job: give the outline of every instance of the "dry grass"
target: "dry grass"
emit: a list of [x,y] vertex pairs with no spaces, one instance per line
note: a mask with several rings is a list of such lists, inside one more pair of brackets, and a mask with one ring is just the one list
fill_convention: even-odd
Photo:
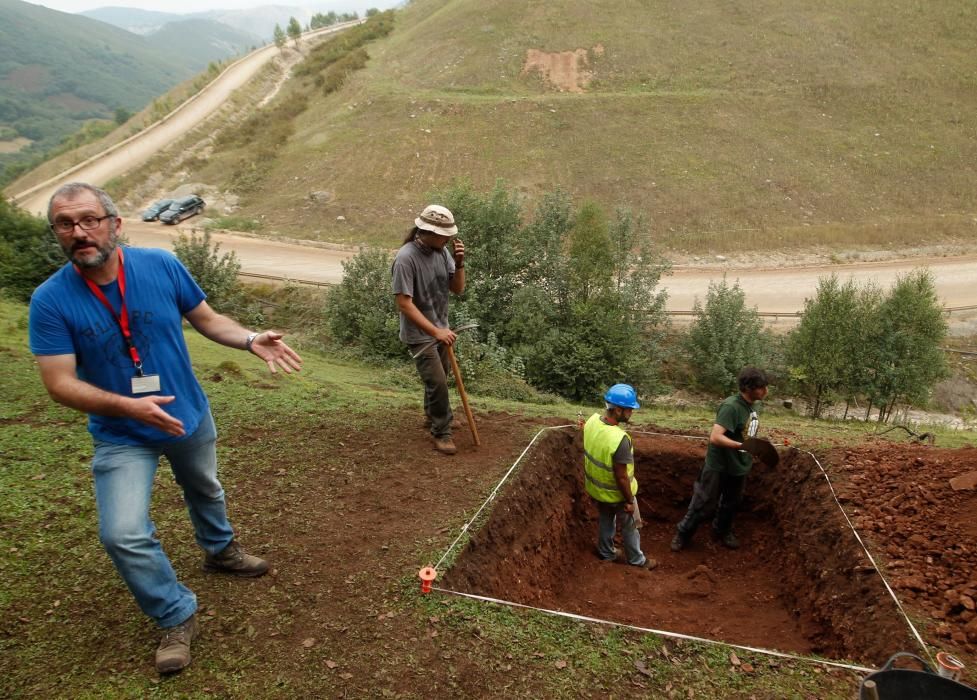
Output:
[[[814,5],[796,0],[775,3],[575,2],[536,3],[415,0],[399,13],[393,34],[368,45],[367,68],[348,75],[341,90],[325,97],[310,76],[290,80],[271,106],[299,93],[308,96],[309,108],[296,118],[290,139],[261,162],[260,181],[238,214],[263,221],[263,230],[296,238],[393,246],[430,192],[460,177],[487,189],[501,177],[529,199],[559,187],[609,208],[622,204],[648,215],[656,238],[671,251],[727,253],[760,248],[894,248],[972,239],[977,230],[973,185],[977,178],[977,75],[973,68],[972,38],[977,30],[977,8],[968,0],[925,3],[895,0],[882,7],[867,0],[832,0]],[[560,93],[537,73],[521,74],[527,50],[562,52],[587,48],[594,80],[583,94]],[[179,176],[229,187],[245,153],[238,148],[220,152]],[[311,191],[330,191],[329,201],[310,202]]]
[[[628,205],[651,216],[656,236],[670,249],[693,253],[762,248],[902,246],[971,237],[977,225],[972,195],[977,149],[973,138],[977,96],[968,39],[977,20],[972,4],[954,1],[937,6],[895,1],[882,10],[868,2],[833,2],[813,8],[801,2],[697,6],[672,3],[552,3],[528,8],[518,3],[439,2],[418,0],[401,13],[394,35],[369,47],[371,62],[338,95],[313,101],[277,161],[268,165],[263,188],[247,213],[269,212],[269,227],[296,237],[396,245],[406,222],[433,189],[462,176],[487,189],[500,176],[531,198],[558,186],[607,206]],[[527,48],[562,51],[599,46],[606,50],[591,61],[597,77],[585,94],[559,93],[535,74],[520,75]],[[316,189],[336,193],[328,204],[309,206],[306,195]],[[294,81],[290,90],[312,89]]]

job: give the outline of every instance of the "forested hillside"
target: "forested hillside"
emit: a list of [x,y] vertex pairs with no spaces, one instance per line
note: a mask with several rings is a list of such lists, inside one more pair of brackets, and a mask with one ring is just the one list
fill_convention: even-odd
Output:
[[[167,90],[205,68],[209,61],[230,55],[254,40],[226,27],[210,36],[223,44],[207,43],[207,33],[222,26],[208,20],[178,29],[175,37],[171,31],[153,40],[83,16],[60,12],[17,0],[0,0],[0,176],[6,181],[22,165],[35,160],[92,119],[121,121]],[[238,42],[232,51],[226,44]]]

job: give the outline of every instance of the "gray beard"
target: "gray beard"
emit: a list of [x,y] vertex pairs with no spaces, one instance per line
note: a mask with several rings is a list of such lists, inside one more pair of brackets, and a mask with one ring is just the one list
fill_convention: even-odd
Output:
[[105,245],[97,247],[98,254],[93,257],[79,258],[73,255],[71,247],[62,247],[66,255],[72,263],[80,268],[91,269],[98,268],[105,264],[111,254],[117,249],[117,237],[113,233]]

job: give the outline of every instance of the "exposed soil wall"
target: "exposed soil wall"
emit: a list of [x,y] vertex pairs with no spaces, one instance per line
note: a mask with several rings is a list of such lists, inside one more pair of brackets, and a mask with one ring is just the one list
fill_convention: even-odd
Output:
[[705,442],[667,435],[635,435],[639,503],[645,520],[641,544],[647,556],[660,560],[659,567],[650,572],[620,564],[600,563],[595,556],[596,511],[583,488],[580,431],[565,430],[545,433],[503,489],[485,525],[478,529],[444,580],[445,587],[542,607],[550,607],[627,624],[800,653],[812,653],[877,665],[897,651],[919,651],[881,580],[867,560],[811,457],[793,450],[784,452],[782,464],[774,471],[758,465],[749,478],[743,507],[735,526],[744,546],[735,552],[724,549],[709,537],[708,526],[702,527],[687,550],[673,554],[667,547],[677,521],[682,517],[704,456]]

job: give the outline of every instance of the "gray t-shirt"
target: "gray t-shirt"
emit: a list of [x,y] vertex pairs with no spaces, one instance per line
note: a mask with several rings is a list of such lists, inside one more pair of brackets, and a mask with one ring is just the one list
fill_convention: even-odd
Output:
[[[414,304],[426,318],[439,328],[448,328],[448,305],[449,283],[455,272],[455,264],[447,246],[439,251],[424,246],[415,240],[402,245],[392,264],[392,293],[410,295]],[[431,340],[431,336],[427,335],[401,313],[399,339],[409,345]]]
[[[628,436],[624,436],[614,454],[612,460],[613,464],[634,464],[633,446]],[[600,420],[606,424],[609,424],[605,418],[602,415]]]

